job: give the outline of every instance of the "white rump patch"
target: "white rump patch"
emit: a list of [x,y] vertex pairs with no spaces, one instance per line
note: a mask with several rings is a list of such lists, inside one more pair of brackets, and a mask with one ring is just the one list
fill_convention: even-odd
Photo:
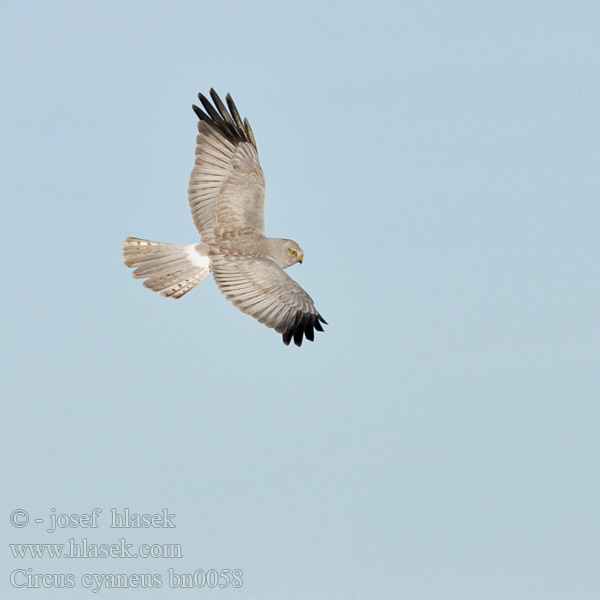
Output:
[[200,244],[193,244],[184,246],[184,250],[188,257],[188,260],[195,266],[200,269],[206,269],[210,270],[211,261],[208,256],[208,251],[205,249],[199,248]]

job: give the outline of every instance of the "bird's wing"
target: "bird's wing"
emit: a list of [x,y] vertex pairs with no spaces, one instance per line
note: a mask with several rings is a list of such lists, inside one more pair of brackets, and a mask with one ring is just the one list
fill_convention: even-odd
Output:
[[242,120],[230,95],[226,96],[227,108],[212,88],[209,93],[215,106],[202,94],[198,95],[204,110],[197,106],[192,106],[199,119],[195,164],[191,173],[188,191],[188,200],[194,222],[203,240],[210,244],[212,234],[217,229],[235,234],[240,230],[264,235],[264,207],[265,183],[257,152],[255,139],[247,119]]
[[235,260],[222,256],[212,256],[213,276],[222,293],[240,310],[281,334],[286,345],[293,339],[296,346],[301,346],[304,336],[310,341],[314,341],[314,330],[323,331],[321,323],[327,323],[317,310],[310,296],[273,261],[262,258],[246,258]]

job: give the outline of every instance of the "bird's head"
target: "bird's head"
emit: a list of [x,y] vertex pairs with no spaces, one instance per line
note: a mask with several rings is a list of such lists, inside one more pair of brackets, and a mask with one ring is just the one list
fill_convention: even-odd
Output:
[[298,262],[302,264],[303,258],[303,251],[297,243],[291,240],[282,239],[277,263],[283,268],[286,268]]

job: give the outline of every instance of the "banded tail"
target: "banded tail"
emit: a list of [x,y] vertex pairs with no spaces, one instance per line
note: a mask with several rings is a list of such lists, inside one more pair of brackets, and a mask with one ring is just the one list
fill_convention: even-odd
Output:
[[151,290],[160,292],[162,296],[178,299],[191,290],[211,272],[211,263],[208,253],[208,246],[202,243],[187,245],[183,245],[157,242],[133,237],[128,237],[124,242],[122,255],[125,260],[125,265],[135,269],[132,274],[136,278],[145,278],[143,285]]

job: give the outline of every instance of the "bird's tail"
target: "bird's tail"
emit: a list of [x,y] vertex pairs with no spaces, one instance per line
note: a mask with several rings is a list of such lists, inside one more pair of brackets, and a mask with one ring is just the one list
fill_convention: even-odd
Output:
[[158,291],[165,297],[179,298],[188,292],[207,276],[211,269],[211,263],[208,253],[208,246],[201,244],[182,245],[158,242],[132,237],[128,237],[125,241],[122,255],[125,260],[125,265],[135,269],[132,275],[136,278],[146,278],[144,286],[154,291]]

